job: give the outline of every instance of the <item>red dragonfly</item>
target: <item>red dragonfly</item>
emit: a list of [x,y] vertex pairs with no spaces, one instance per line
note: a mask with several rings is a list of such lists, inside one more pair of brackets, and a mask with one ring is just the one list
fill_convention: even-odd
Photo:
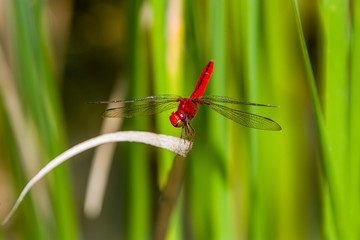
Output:
[[225,103],[241,105],[246,105],[270,107],[274,107],[275,106],[261,104],[242,102],[232,98],[220,96],[203,96],[205,90],[213,70],[213,60],[211,60],[202,72],[200,76],[194,91],[189,98],[185,98],[174,95],[160,95],[152,96],[131,100],[123,100],[99,102],[93,102],[96,103],[135,103],[140,102],[140,105],[133,105],[107,109],[103,114],[103,117],[112,118],[116,118],[121,117],[126,118],[130,118],[138,116],[151,115],[155,114],[178,107],[176,112],[172,113],[169,118],[171,123],[174,127],[182,127],[181,137],[193,141],[195,136],[195,130],[190,122],[194,117],[198,109],[198,105],[205,105],[209,107],[227,118],[232,120],[244,126],[257,129],[277,131],[281,130],[281,126],[274,121],[268,118],[254,114],[234,109],[218,104],[216,103]]

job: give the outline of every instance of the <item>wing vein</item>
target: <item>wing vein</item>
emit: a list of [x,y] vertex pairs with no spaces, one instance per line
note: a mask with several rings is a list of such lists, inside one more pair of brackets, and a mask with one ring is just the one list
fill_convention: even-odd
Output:
[[207,95],[199,98],[198,99],[199,102],[204,101],[211,103],[216,103],[216,102],[233,104],[248,105],[254,106],[271,107],[277,107],[272,105],[266,104],[262,104],[252,103],[240,101],[236,99],[228,97],[222,96]]
[[175,101],[166,101],[164,102],[149,102],[144,104],[128,106],[119,107],[115,108],[111,108],[104,111],[103,116],[103,117],[112,118],[116,118],[120,117],[125,118],[130,118],[140,116],[144,116],[151,115],[163,112],[174,108],[179,104]]
[[228,118],[244,126],[251,128],[253,128],[265,130],[270,130],[277,131],[281,130],[281,126],[279,124],[272,120],[268,118],[254,114],[234,109],[228,107],[213,103],[207,105],[209,106],[209,107],[227,118]]

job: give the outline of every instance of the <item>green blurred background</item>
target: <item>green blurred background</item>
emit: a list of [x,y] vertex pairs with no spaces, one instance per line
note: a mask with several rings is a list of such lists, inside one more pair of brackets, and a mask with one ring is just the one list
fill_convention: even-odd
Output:
[[[283,127],[281,132],[264,131],[245,128],[202,106],[192,123],[196,130],[195,146],[188,156],[183,186],[167,232],[167,239],[360,239],[360,93],[360,47],[360,0],[300,0],[298,16],[295,0],[167,0],[31,0],[0,1],[0,215],[3,220],[27,182],[46,163],[71,146],[100,134],[102,122],[101,114],[106,105],[87,105],[89,101],[108,100],[116,86],[120,86],[119,100],[163,94],[190,95],[202,70],[210,60],[214,58],[214,70],[205,94],[234,97],[245,101],[276,105],[280,108],[247,108],[243,109],[273,119]],[[102,211],[97,218],[87,218],[83,210],[86,189],[94,150],[85,152],[62,165],[37,184],[15,214],[9,225],[0,226],[0,239],[152,239],[161,193],[174,157],[174,153],[135,143],[119,143],[113,156]],[[138,130],[180,136],[180,129],[173,128],[168,119],[170,111],[155,116],[125,119],[120,130]]]

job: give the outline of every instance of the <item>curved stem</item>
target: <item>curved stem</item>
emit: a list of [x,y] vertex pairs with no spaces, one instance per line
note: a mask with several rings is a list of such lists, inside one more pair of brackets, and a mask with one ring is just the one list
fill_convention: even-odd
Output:
[[12,216],[26,195],[35,184],[40,180],[48,173],[55,168],[72,157],[84,151],[103,144],[113,142],[140,142],[158,147],[167,149],[176,153],[181,156],[185,157],[191,148],[191,144],[189,141],[171,136],[164,135],[147,132],[129,131],[122,132],[118,132],[101,135],[83,142],[69,149],[58,156],[52,160],[39,171],[28,183],[24,188],[10,212],[5,218],[2,222],[2,226],[6,224]]

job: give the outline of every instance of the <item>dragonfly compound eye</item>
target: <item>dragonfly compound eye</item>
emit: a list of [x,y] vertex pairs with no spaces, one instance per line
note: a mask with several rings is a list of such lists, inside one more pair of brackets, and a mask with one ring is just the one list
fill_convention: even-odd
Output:
[[170,118],[169,116],[170,121],[174,127],[181,127],[185,124],[184,123],[181,119],[178,114],[173,112],[170,116]]

